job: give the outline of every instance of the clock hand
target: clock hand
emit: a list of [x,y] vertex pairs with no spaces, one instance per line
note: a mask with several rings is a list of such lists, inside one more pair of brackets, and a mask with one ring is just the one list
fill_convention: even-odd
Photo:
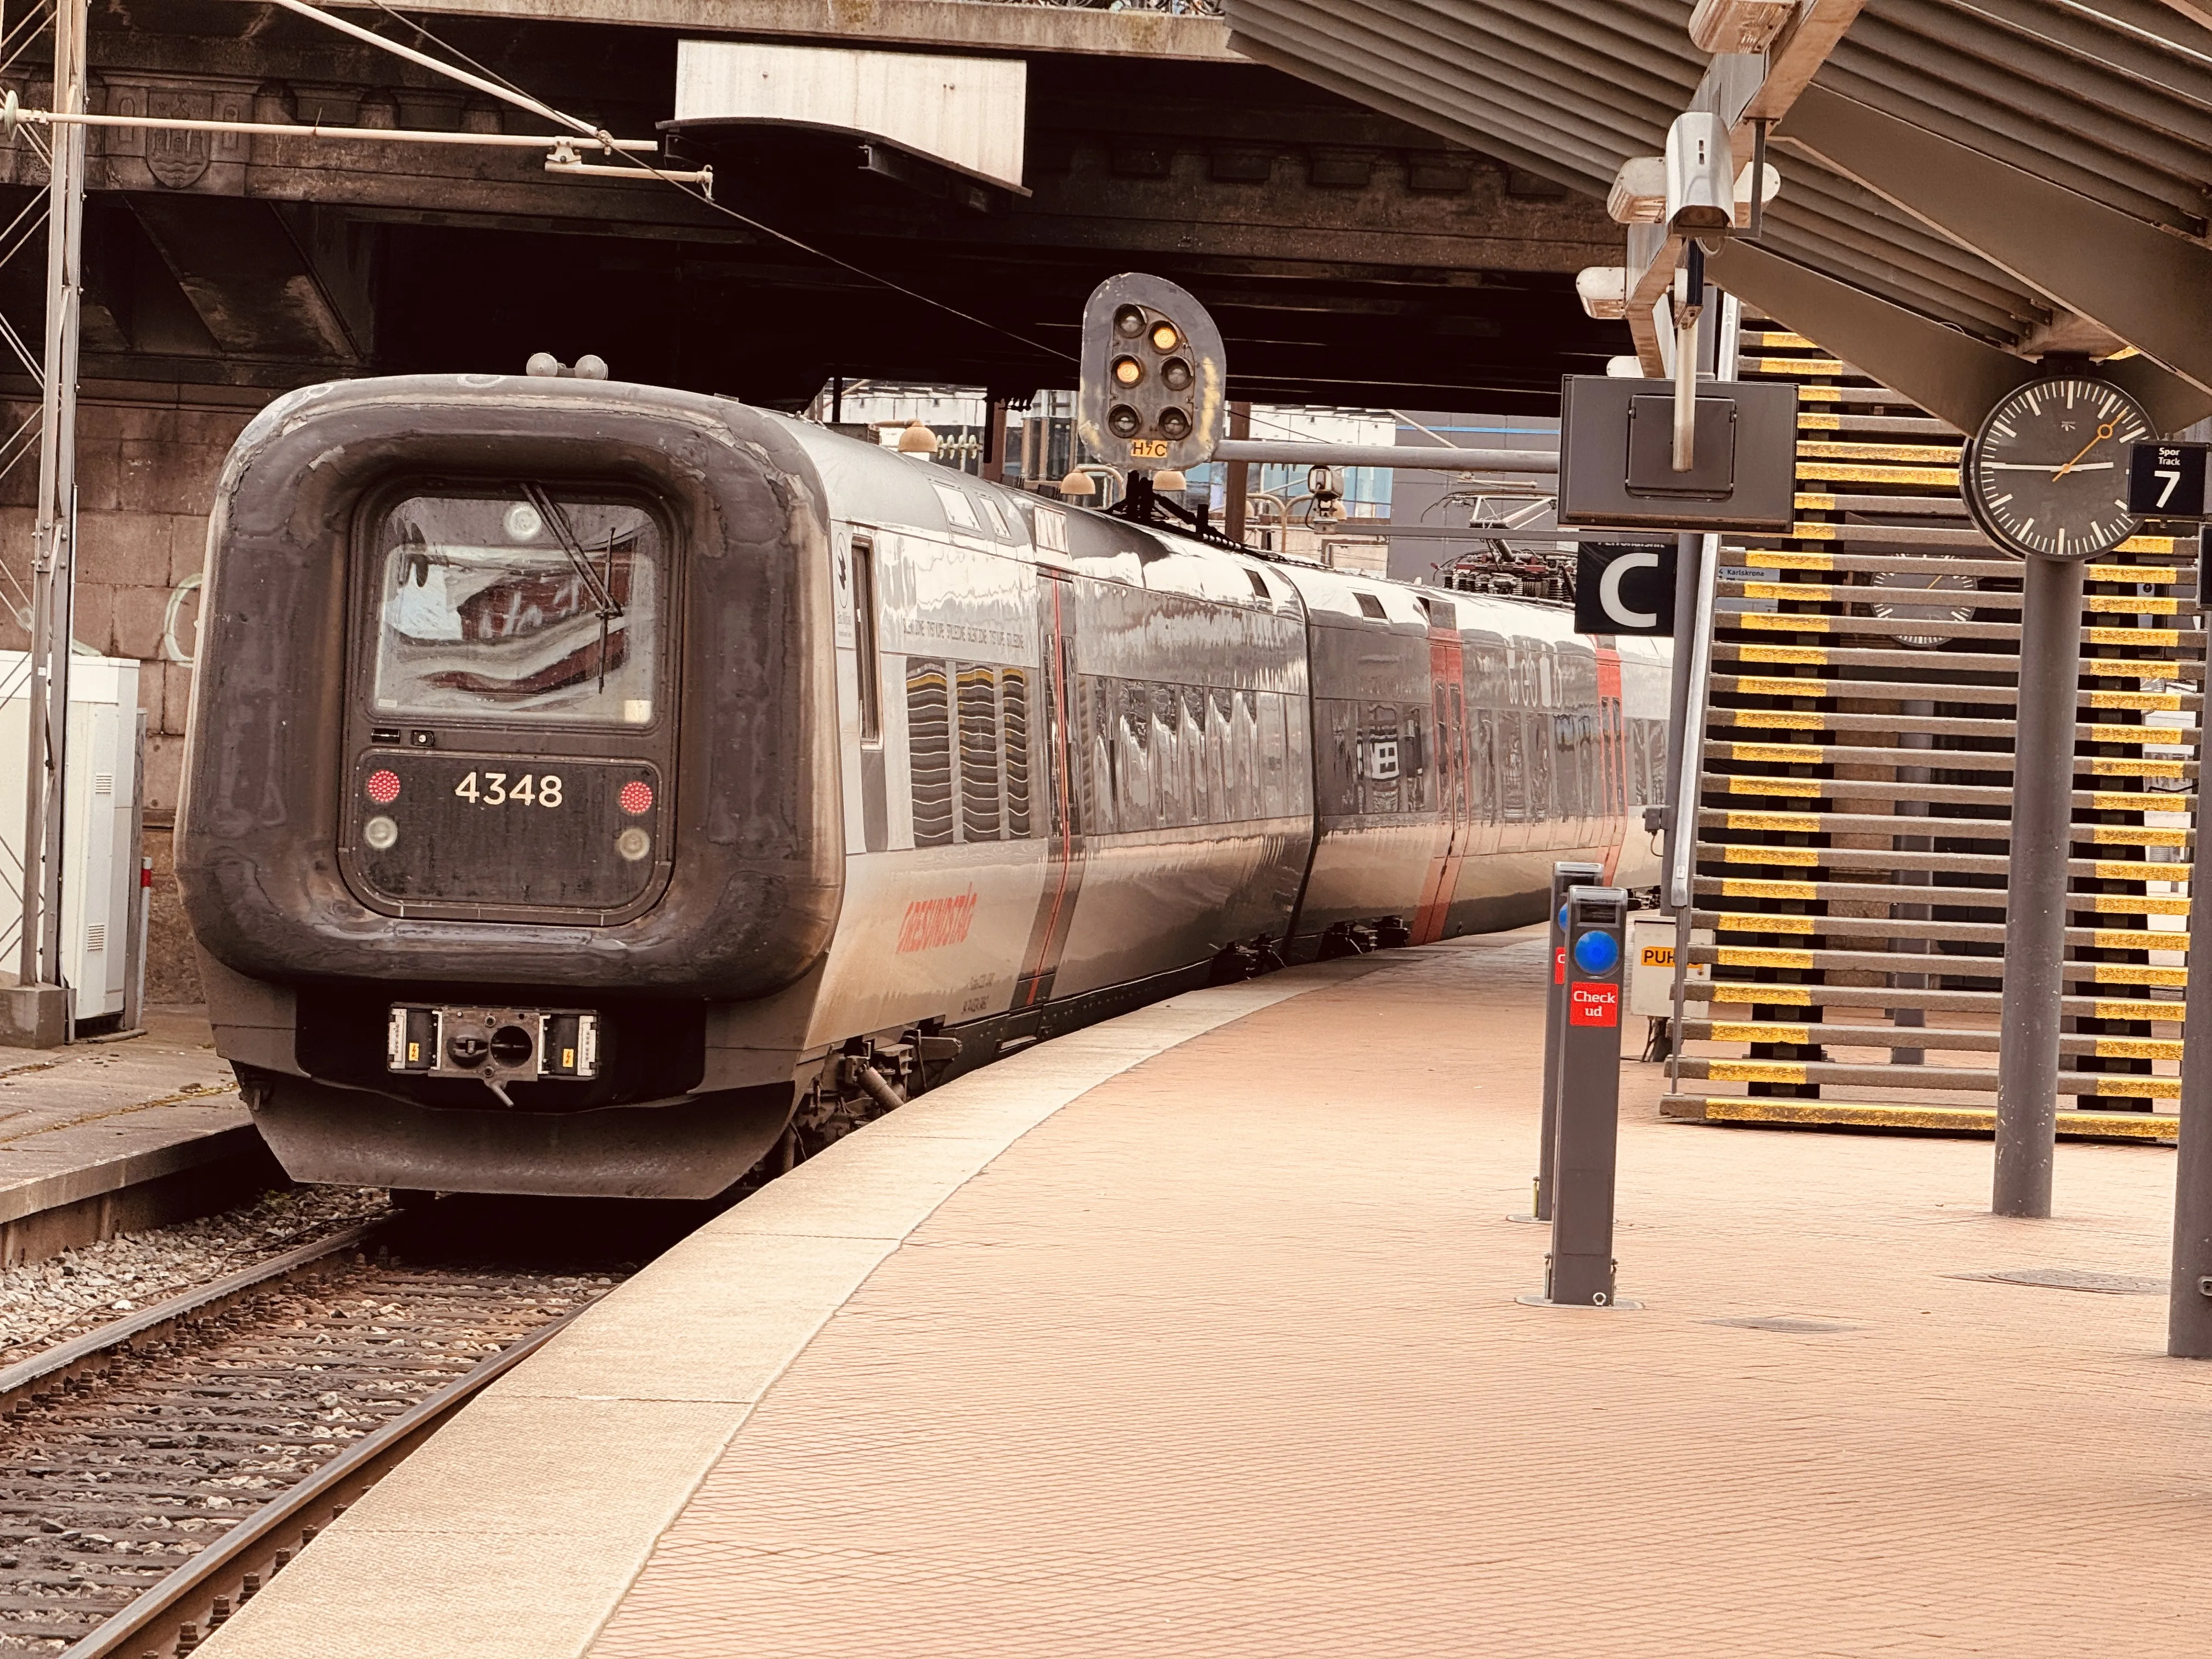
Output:
[[[2062,469],[2058,464],[1983,463],[1983,471],[2008,470],[2046,471],[2057,476]],[[2080,471],[2112,470],[2116,464],[2110,462],[2074,464],[2070,470]]]
[[2101,425],[2097,428],[2095,435],[2075,457],[2054,474],[2054,480],[2065,476],[2100,443],[2112,436],[2118,423],[2117,419]]

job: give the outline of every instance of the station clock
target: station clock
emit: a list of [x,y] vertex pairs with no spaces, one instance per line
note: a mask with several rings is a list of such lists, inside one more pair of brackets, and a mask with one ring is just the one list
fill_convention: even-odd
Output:
[[1962,453],[1960,488],[1972,518],[1996,546],[2016,556],[2075,560],[2108,553],[2135,533],[2140,522],[2127,507],[2129,445],[2154,436],[2154,423],[2135,398],[2117,385],[2091,374],[2072,372],[2034,380],[2008,392],[1988,413]]

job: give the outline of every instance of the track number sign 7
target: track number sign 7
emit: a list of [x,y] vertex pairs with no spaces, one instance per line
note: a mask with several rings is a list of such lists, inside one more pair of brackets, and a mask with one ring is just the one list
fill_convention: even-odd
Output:
[[2189,442],[2139,442],[2130,447],[2127,509],[2136,516],[2202,520],[2207,516],[2207,444]]
[[453,794],[471,803],[494,806],[512,804],[556,809],[563,804],[562,780],[557,774],[521,775],[510,783],[510,774],[495,771],[469,771],[456,786]]

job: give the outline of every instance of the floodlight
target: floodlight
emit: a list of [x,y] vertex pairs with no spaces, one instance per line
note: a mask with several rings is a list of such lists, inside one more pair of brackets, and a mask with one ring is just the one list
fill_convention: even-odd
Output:
[[1629,273],[1625,266],[1583,268],[1576,277],[1576,293],[1587,315],[1599,320],[1620,320],[1626,316]]
[[1606,208],[1613,219],[1620,223],[1660,223],[1667,217],[1668,161],[1666,156],[1636,156],[1622,163],[1608,191]]

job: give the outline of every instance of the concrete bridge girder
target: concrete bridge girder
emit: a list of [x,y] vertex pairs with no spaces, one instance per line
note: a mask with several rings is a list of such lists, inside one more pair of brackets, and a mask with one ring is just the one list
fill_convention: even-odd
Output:
[[[1595,204],[1234,58],[1212,20],[921,0],[691,6],[586,3],[560,9],[465,6],[435,27],[474,58],[621,134],[650,134],[671,106],[676,35],[754,24],[764,33],[1030,53],[1030,198],[977,216],[851,177],[765,178],[741,150],[722,168],[720,196],[735,206],[915,289],[936,293],[959,270],[954,303],[1006,306],[1014,329],[1054,341],[1083,290],[1108,270],[1143,264],[1203,283],[1229,266],[1297,292],[1267,298],[1245,284],[1246,311],[1305,318],[1290,334],[1315,346],[1314,314],[1346,319],[1341,348],[1369,349],[1357,321],[1396,289],[1415,297],[1397,313],[1414,346],[1396,380],[1443,342],[1456,366],[1472,342],[1522,337],[1528,303],[1549,305],[1559,334],[1593,362],[1602,350],[1572,307],[1565,278],[1608,252],[1615,231]],[[439,343],[391,309],[392,227],[413,226],[412,249],[463,231],[666,241],[717,251],[725,284],[808,296],[825,274],[789,270],[790,251],[663,185],[549,177],[535,152],[336,143],[302,135],[200,135],[108,130],[91,134],[93,190],[129,201],[133,229],[154,246],[205,334],[190,341],[149,269],[132,275],[137,325],[95,329],[87,372],[152,373],[149,357],[176,356],[180,376],[271,386],[381,365],[429,367]],[[536,130],[532,118],[295,18],[122,0],[94,27],[93,107],[109,112],[488,131]],[[714,365],[716,388],[775,399],[805,395],[799,381],[840,356],[889,373],[867,354],[911,333],[906,307],[855,289],[842,296],[855,337],[748,382],[731,362]],[[933,372],[1010,387],[1052,378],[1058,356],[966,334]],[[337,275],[276,204],[294,204],[354,237]],[[1298,373],[1342,397],[1369,368],[1342,349],[1335,364],[1306,362]],[[1476,378],[1538,393],[1561,365],[1550,361]],[[38,185],[43,168],[23,149],[0,152],[0,184]],[[22,65],[15,88],[27,104],[43,102],[36,66]],[[0,304],[24,309],[19,272],[0,272]],[[271,206],[256,215],[204,202],[222,196]],[[510,291],[476,296],[493,310],[529,301]],[[679,354],[655,353],[637,372],[654,374]]]

